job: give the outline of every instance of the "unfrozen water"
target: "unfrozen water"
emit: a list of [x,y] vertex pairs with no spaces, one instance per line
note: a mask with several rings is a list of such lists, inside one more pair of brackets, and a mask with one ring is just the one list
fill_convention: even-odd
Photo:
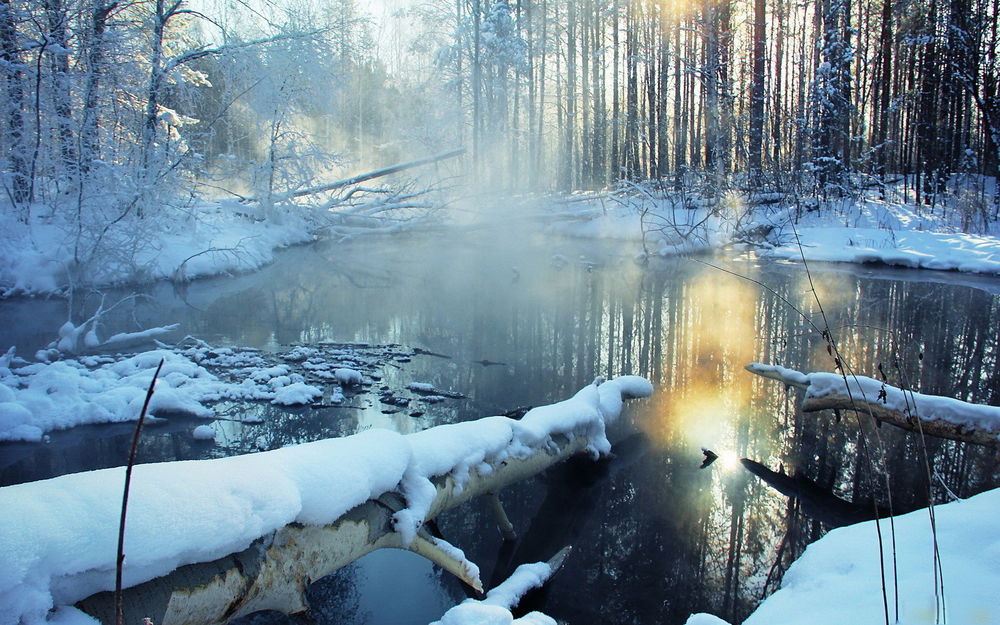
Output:
[[[214,437],[191,435],[201,420],[177,419],[147,429],[140,450],[140,462],[217,457],[383,427],[404,432],[559,401],[600,375],[641,374],[657,386],[653,398],[633,405],[617,432],[614,458],[598,463],[574,460],[501,494],[520,539],[503,545],[486,504],[476,501],[438,518],[441,533],[481,566],[487,587],[503,579],[519,563],[546,559],[568,543],[575,551],[549,587],[525,606],[574,623],[682,623],[691,612],[708,611],[738,622],[776,585],[789,562],[831,525],[870,516],[875,502],[898,513],[924,505],[929,487],[922,449],[912,434],[864,425],[866,445],[860,445],[854,416],[799,415],[791,392],[742,370],[748,362],[779,363],[802,371],[833,370],[825,342],[804,317],[823,327],[815,291],[846,360],[858,373],[879,377],[879,366],[895,386],[1000,405],[1000,280],[937,272],[815,265],[809,275],[800,266],[761,261],[744,252],[729,252],[716,257],[642,259],[631,245],[548,238],[532,233],[442,232],[296,247],[259,273],[174,286],[159,284],[113,312],[107,334],[180,322],[174,341],[190,334],[215,346],[239,346],[277,353],[296,345],[359,342],[412,354],[379,364],[377,385],[347,393],[343,402],[288,409],[262,402],[217,404],[216,412],[232,420],[213,421]],[[427,623],[463,597],[459,584],[410,553],[383,551],[313,585],[310,595],[317,623]],[[55,431],[46,443],[0,443],[0,485],[124,463],[132,426],[121,424]],[[994,454],[952,442],[928,441],[934,497],[943,502],[947,488],[962,497],[1000,484]],[[67,303],[56,300],[0,301],[0,347],[15,345],[24,356],[46,345],[67,317]],[[782,496],[740,465],[743,456],[790,477],[799,498]],[[77,297],[74,319],[85,319],[98,304],[95,298]],[[718,452],[720,460],[701,470],[702,446]],[[406,405],[385,404],[377,389],[383,384]],[[893,500],[885,495],[884,479],[872,465],[888,467]],[[109,303],[126,294],[106,294]]]

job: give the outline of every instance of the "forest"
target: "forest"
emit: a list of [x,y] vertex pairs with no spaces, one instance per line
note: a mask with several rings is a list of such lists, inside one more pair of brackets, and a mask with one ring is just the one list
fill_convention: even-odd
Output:
[[[979,202],[966,224],[996,219],[996,206],[985,186],[997,172],[999,123],[997,2],[993,0],[646,1],[550,0],[430,0],[383,11],[381,20],[349,0],[309,3],[149,0],[5,0],[0,6],[0,66],[5,104],[0,129],[5,206],[26,221],[30,210],[84,212],[115,198],[104,219],[156,211],[159,204],[182,205],[186,197],[228,194],[264,196],[307,186],[340,167],[382,164],[454,147],[467,146],[478,180],[500,189],[571,191],[644,181],[675,188],[696,185],[714,195],[726,189],[776,190],[826,198],[903,182],[919,204],[933,205],[960,185],[978,192]],[[390,44],[376,41],[376,26],[392,29]]]

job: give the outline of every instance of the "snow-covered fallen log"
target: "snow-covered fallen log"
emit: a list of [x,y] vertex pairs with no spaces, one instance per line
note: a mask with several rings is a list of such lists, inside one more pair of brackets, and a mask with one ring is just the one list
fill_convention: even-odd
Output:
[[849,410],[871,415],[876,419],[911,431],[954,440],[974,443],[1000,449],[1000,407],[974,404],[950,398],[923,394],[903,390],[865,376],[846,376],[824,372],[804,373],[779,366],[750,363],[745,368],[750,372],[805,390],[801,405],[803,412],[815,412],[828,409]]
[[[597,380],[563,402],[530,410],[520,421],[500,416],[443,426],[406,436],[388,431],[373,431],[255,454],[214,460],[139,465],[134,469],[125,544],[126,622],[136,623],[147,617],[158,625],[221,623],[265,608],[293,612],[304,609],[302,592],[309,583],[376,549],[388,547],[416,550],[477,587],[477,568],[456,548],[428,535],[422,525],[442,512],[481,494],[494,493],[577,453],[603,454],[610,450],[604,427],[620,415],[623,399],[649,396],[653,388],[643,377],[625,376],[605,382]],[[0,488],[0,593],[0,625],[43,622],[51,608],[60,607],[63,615],[75,604],[105,622],[113,622],[111,590],[114,585],[118,511],[124,468],[117,468],[69,475],[38,482]]]
[[[330,191],[394,173],[423,165],[437,162],[459,156],[465,153],[465,148],[458,148],[430,156],[401,163],[356,175],[351,177],[309,188],[301,189],[285,194],[288,198],[298,198]],[[255,198],[247,201],[256,201]]]

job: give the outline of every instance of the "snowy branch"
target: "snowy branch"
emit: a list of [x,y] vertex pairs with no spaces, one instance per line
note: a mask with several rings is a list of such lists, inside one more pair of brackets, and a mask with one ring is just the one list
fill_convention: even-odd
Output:
[[816,412],[829,409],[854,411],[914,432],[960,441],[984,445],[1000,449],[1000,407],[974,404],[950,398],[922,394],[897,388],[865,376],[842,376],[838,374],[821,372],[807,374],[779,366],[750,363],[745,368],[752,373],[805,390],[801,405],[803,412]]

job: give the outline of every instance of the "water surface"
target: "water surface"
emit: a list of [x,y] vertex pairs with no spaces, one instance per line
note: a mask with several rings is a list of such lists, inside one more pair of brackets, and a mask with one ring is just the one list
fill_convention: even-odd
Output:
[[[184,286],[154,285],[146,296],[117,308],[110,332],[180,322],[183,332],[217,345],[243,345],[269,350],[321,341],[396,343],[434,353],[385,369],[386,383],[398,388],[419,380],[466,396],[427,407],[421,417],[384,413],[376,398],[357,397],[350,408],[280,410],[267,405],[219,407],[233,416],[249,410],[265,418],[260,426],[217,421],[217,444],[195,441],[189,433],[195,422],[180,420],[148,432],[140,452],[144,461],[213,457],[383,427],[405,432],[564,399],[598,375],[641,374],[656,385],[654,397],[633,404],[613,433],[615,457],[598,463],[575,460],[501,494],[520,536],[515,544],[503,544],[485,504],[475,501],[441,517],[442,534],[480,565],[487,587],[499,582],[519,563],[546,559],[568,543],[575,547],[567,565],[544,592],[528,599],[528,607],[574,623],[682,623],[691,612],[706,611],[739,622],[777,583],[790,562],[834,523],[874,515],[875,504],[899,513],[946,499],[945,486],[961,498],[1000,484],[995,455],[972,446],[917,437],[888,427],[875,428],[851,415],[799,414],[793,393],[742,370],[752,360],[807,370],[832,370],[835,362],[819,329],[829,328],[849,368],[876,377],[880,365],[892,384],[984,403],[1000,404],[1000,301],[998,281],[940,273],[817,264],[808,274],[799,266],[761,261],[748,253],[730,252],[714,257],[637,260],[638,249],[627,244],[554,239],[523,232],[476,234],[445,232],[314,245],[287,250],[274,265],[249,275],[200,281]],[[310,594],[319,623],[426,623],[464,596],[460,585],[409,553],[377,553],[315,585]],[[124,463],[130,426],[93,426],[53,434],[48,444],[0,444],[0,483],[6,484]],[[0,301],[5,324],[0,340],[28,354],[45,344],[66,317],[67,303],[53,300]],[[783,476],[801,496],[789,499],[738,463],[744,456]],[[701,470],[702,446],[718,451],[721,459]],[[95,297],[76,299],[77,315],[97,305]]]

